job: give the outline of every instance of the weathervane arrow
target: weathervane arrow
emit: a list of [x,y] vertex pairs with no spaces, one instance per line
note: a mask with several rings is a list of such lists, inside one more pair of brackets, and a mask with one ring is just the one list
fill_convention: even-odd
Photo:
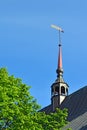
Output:
[[64,30],[58,26],[52,24],[51,27],[59,31],[64,33]]

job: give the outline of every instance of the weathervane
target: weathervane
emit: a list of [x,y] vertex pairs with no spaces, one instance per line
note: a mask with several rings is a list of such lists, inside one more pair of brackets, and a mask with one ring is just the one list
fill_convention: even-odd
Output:
[[61,39],[60,32],[64,33],[63,29],[58,26],[52,24],[51,27],[59,31],[59,46],[61,46]]

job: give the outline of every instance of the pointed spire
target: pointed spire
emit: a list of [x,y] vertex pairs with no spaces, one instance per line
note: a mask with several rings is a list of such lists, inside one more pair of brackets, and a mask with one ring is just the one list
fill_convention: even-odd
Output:
[[58,63],[58,69],[61,69],[62,67],[62,55],[61,44],[59,44],[59,50]]
[[61,44],[61,35],[60,34],[61,32],[64,33],[63,29],[58,26],[55,25],[51,25],[51,27],[59,31],[59,51],[58,62],[58,66],[56,71],[57,73],[57,78],[58,76],[57,81],[61,82],[62,81],[63,83],[63,77],[62,79],[63,75],[62,62],[62,57]]
[[61,44],[59,44],[59,51],[58,60],[58,64],[57,71],[56,69],[58,79],[63,81],[63,77],[62,79],[63,75],[63,71],[62,64],[62,53]]

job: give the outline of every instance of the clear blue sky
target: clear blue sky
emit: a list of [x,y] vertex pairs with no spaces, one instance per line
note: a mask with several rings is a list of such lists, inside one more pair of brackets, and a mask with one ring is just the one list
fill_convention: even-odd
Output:
[[22,79],[25,84],[32,86],[31,90],[31,94],[36,98],[39,104],[43,107],[50,104],[50,86],[56,79],[57,58],[58,56],[58,32],[50,27],[51,24],[55,24],[62,27],[65,32],[62,36],[62,44],[63,58],[64,80],[68,83],[70,87],[68,92],[71,93],[86,85],[87,85],[87,0],[72,0],[74,1],[68,0],[0,0],[0,67],[5,67],[8,69],[9,73],[14,75]]

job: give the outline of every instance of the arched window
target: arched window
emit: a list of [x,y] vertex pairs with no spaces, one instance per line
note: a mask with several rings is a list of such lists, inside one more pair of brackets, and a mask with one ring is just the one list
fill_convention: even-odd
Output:
[[57,85],[55,88],[55,95],[58,95],[59,93],[59,87]]
[[61,88],[61,94],[65,95],[65,87],[63,85]]

